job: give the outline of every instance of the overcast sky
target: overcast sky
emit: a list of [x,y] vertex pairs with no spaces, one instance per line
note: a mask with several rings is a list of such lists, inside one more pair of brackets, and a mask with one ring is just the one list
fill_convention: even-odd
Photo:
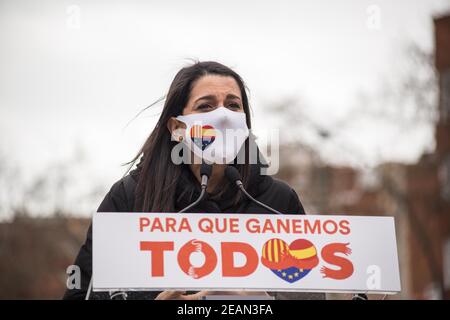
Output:
[[[433,49],[433,32],[432,17],[449,11],[450,2],[442,0],[398,0],[370,1],[360,0],[282,1],[34,1],[0,0],[0,151],[10,164],[19,167],[27,178],[51,165],[72,157],[76,150],[84,150],[85,165],[79,175],[84,177],[80,183],[87,188],[95,181],[108,187],[124,173],[120,164],[131,159],[150,132],[155,121],[155,112],[149,111],[124,128],[139,110],[165,94],[176,72],[191,59],[216,60],[232,67],[243,77],[251,91],[256,131],[278,125],[265,115],[264,105],[280,101],[285,97],[298,97],[307,102],[309,116],[324,124],[340,118],[354,105],[359,92],[373,90],[384,76],[392,74],[392,69],[403,56],[402,46],[412,41],[427,50]],[[360,147],[368,163],[377,155],[399,161],[413,161],[429,146],[431,134],[428,128],[417,129],[413,137],[415,143],[403,143],[395,147],[387,146],[396,132],[378,127],[347,135],[354,145]],[[378,10],[380,19],[374,25],[371,19]]]

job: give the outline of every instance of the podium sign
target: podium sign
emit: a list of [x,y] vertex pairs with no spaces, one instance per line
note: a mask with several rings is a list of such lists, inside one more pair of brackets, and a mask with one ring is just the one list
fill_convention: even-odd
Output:
[[348,292],[394,293],[401,291],[394,221],[391,217],[308,215],[226,214],[131,213],[95,213],[93,220],[93,291],[120,290],[234,290]]

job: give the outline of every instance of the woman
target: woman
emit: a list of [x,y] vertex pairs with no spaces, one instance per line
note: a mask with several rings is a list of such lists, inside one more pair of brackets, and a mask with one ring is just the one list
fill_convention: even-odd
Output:
[[[244,82],[239,75],[229,68],[216,62],[199,62],[179,70],[170,87],[159,121],[139,152],[130,164],[138,163],[135,169],[114,184],[98,208],[98,212],[178,212],[196,200],[200,193],[200,165],[192,162],[178,163],[174,156],[174,148],[181,142],[188,147],[194,157],[207,150],[214,139],[202,140],[200,145],[195,143],[194,120],[201,118],[210,120],[227,129],[232,126],[244,132],[236,146],[230,148],[226,147],[224,152],[209,155],[208,160],[214,163],[206,191],[208,195],[188,212],[217,213],[223,212],[234,213],[267,213],[267,210],[250,201],[240,193],[234,184],[229,182],[224,175],[225,167],[231,160],[240,173],[244,187],[257,200],[285,214],[304,214],[304,209],[295,191],[286,184],[262,174],[260,160],[252,164],[249,153],[249,145],[253,140],[245,135],[251,127],[250,110]],[[90,227],[84,244],[81,248],[75,262],[81,269],[81,289],[66,290],[64,299],[81,299],[85,297],[91,276],[92,258],[92,236]],[[192,294],[176,291],[152,292],[130,292],[127,299],[197,299],[204,295],[215,293],[202,291]],[[95,293],[92,298],[109,298],[109,295]],[[238,151],[244,152],[244,161],[237,161]],[[232,292],[232,294],[249,294],[249,292]],[[225,162],[216,161],[217,157],[226,160]],[[241,149],[239,143],[244,143]]]

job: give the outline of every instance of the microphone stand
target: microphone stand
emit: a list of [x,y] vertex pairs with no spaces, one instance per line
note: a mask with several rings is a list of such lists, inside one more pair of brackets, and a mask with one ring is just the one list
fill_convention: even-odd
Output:
[[351,300],[369,300],[367,295],[363,293],[357,293],[353,295]]
[[91,276],[87,292],[85,298],[85,300],[89,300],[92,289],[92,280],[93,282],[92,276]]
[[201,184],[201,192],[198,198],[192,203],[177,213],[183,213],[196,206],[204,197],[206,193],[207,186],[209,177],[211,176],[212,170],[212,165],[206,164],[207,163],[202,163],[200,168]]
[[241,177],[239,172],[235,167],[231,166],[227,166],[225,170],[225,175],[230,182],[236,184],[236,185],[244,194],[248,199],[262,207],[275,214],[281,215],[282,213],[275,209],[257,200],[248,193],[245,189],[241,180]]

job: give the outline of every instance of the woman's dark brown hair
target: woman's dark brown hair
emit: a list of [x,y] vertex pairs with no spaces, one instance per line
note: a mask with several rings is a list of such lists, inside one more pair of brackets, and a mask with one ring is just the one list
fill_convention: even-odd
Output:
[[[238,74],[228,67],[216,62],[197,62],[189,66],[182,68],[176,75],[169,88],[161,115],[155,127],[136,156],[128,164],[132,166],[140,159],[138,166],[140,171],[136,189],[135,210],[145,212],[175,212],[175,196],[177,185],[183,169],[183,165],[177,165],[172,162],[171,157],[172,149],[177,142],[171,140],[171,136],[167,126],[168,120],[181,114],[189,99],[192,88],[196,80],[206,75],[216,75],[232,77],[237,83],[241,92],[242,102],[248,128],[251,128],[250,110],[245,83]],[[246,157],[245,164],[235,164],[240,173],[245,187],[248,186],[250,171],[248,157],[248,138],[245,145]]]

